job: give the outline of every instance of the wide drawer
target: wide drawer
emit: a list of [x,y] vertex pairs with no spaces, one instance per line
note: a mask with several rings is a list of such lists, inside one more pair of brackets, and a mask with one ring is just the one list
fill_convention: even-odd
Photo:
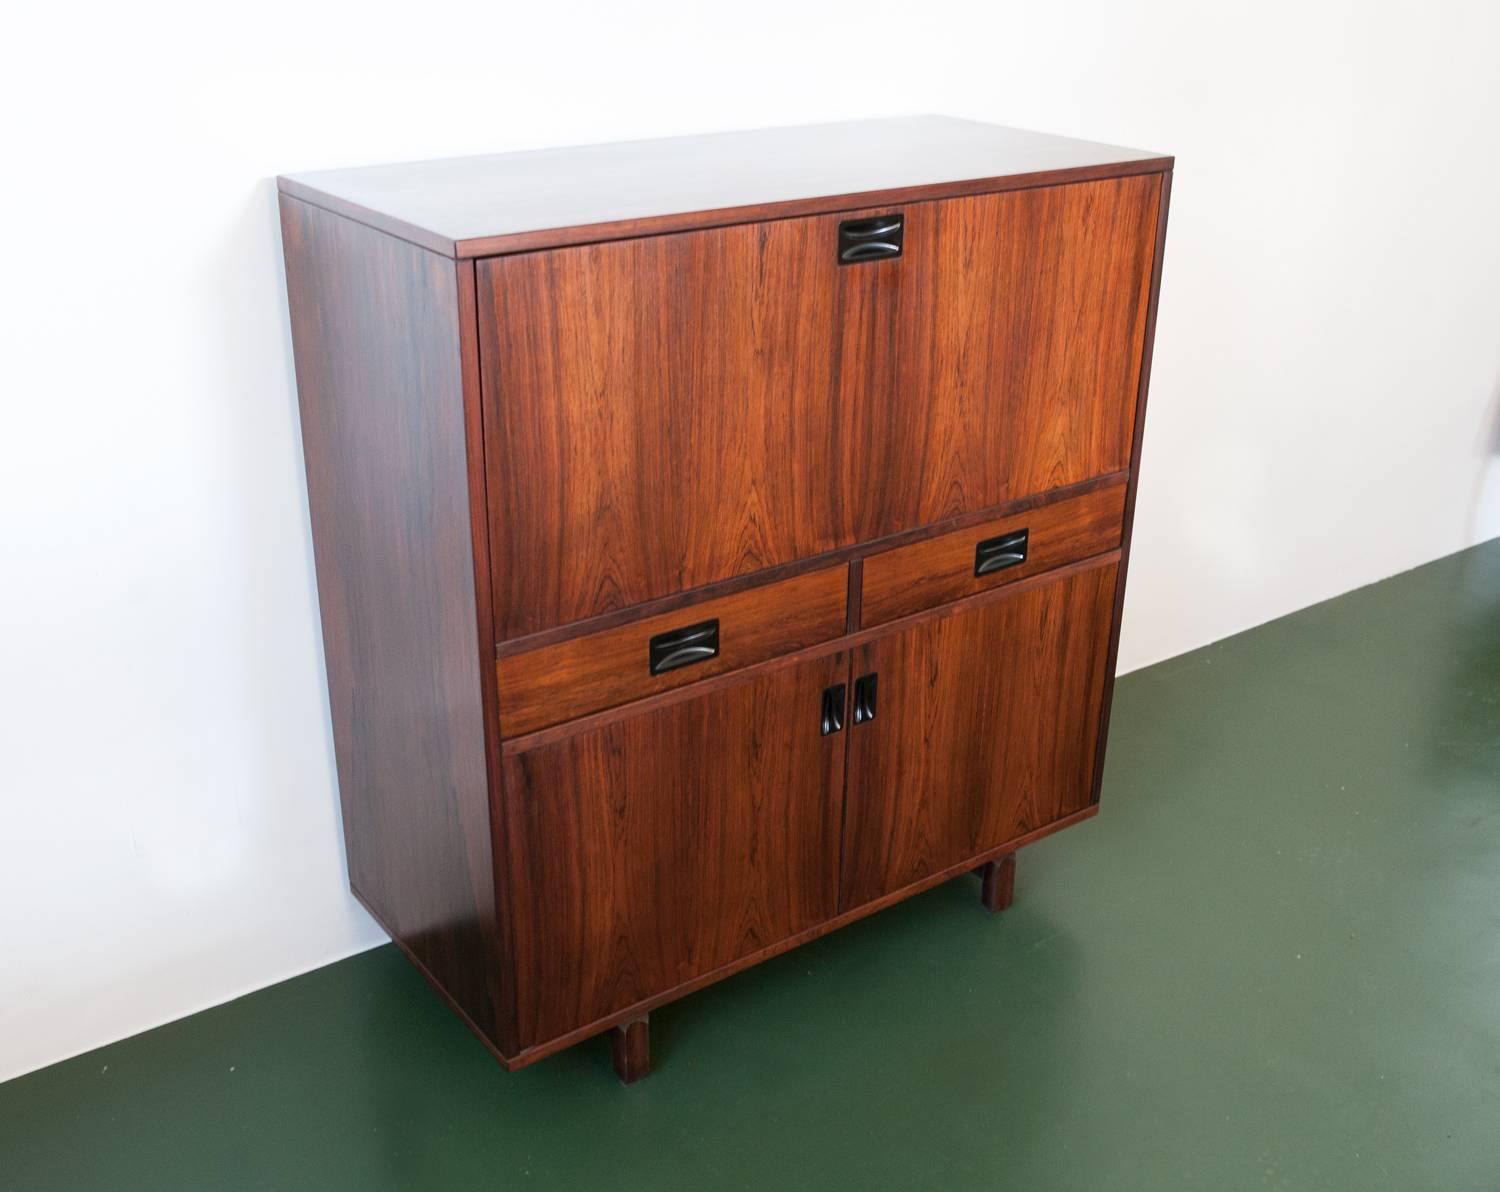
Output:
[[1123,528],[1125,484],[1123,480],[1086,494],[869,556],[864,562],[861,601],[861,625],[867,628],[1119,547]]
[[502,735],[513,737],[749,665],[836,637],[846,629],[848,577],[847,566],[837,566],[705,601],[675,611],[502,658],[497,665]]

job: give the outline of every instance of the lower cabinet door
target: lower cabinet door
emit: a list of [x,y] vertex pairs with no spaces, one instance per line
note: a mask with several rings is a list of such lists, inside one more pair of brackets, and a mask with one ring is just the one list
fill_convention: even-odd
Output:
[[518,1035],[523,1048],[545,1042],[758,951],[831,917],[836,912],[839,834],[846,733],[825,722],[825,691],[847,682],[849,654],[842,653],[792,666],[505,756],[504,816],[517,982]]
[[1117,567],[1107,564],[881,637],[853,651],[853,711],[850,729],[840,902],[843,911],[897,890],[1086,807],[1090,801]]

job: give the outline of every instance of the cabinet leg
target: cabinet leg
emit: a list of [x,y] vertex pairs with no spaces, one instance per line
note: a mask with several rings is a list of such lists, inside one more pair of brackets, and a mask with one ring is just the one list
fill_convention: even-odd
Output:
[[644,1015],[636,1019],[618,1025],[612,1029],[613,1062],[616,1075],[623,1085],[630,1085],[650,1073],[649,1015]]
[[989,912],[996,913],[1009,907],[1013,900],[1016,860],[1014,852],[994,859],[976,870],[982,881],[982,903]]

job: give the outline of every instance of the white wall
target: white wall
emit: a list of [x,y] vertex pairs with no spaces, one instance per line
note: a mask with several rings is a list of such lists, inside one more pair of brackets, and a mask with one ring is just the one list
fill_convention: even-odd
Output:
[[[1500,533],[1500,101],[1493,58],[1500,22],[1493,3],[1325,4],[1276,0],[1229,9],[1197,0],[994,3],[650,4],[345,3],[301,0],[230,11],[200,4],[27,6],[10,19],[0,72],[7,136],[2,216],[0,498],[5,556],[0,606],[0,1079],[372,946],[383,937],[345,892],[271,176],[282,170],[883,114],[938,111],[1174,152],[1179,156],[1122,663],[1128,670]],[[856,25],[889,35],[888,51],[840,55]]]

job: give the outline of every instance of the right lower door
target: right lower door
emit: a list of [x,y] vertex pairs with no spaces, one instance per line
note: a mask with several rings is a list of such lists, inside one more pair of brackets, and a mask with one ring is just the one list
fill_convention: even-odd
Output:
[[851,719],[840,882],[840,910],[848,910],[896,891],[1079,811],[1091,803],[1117,570],[1112,558],[1057,579],[1023,587],[878,637],[853,652],[853,677],[872,693],[873,716]]

